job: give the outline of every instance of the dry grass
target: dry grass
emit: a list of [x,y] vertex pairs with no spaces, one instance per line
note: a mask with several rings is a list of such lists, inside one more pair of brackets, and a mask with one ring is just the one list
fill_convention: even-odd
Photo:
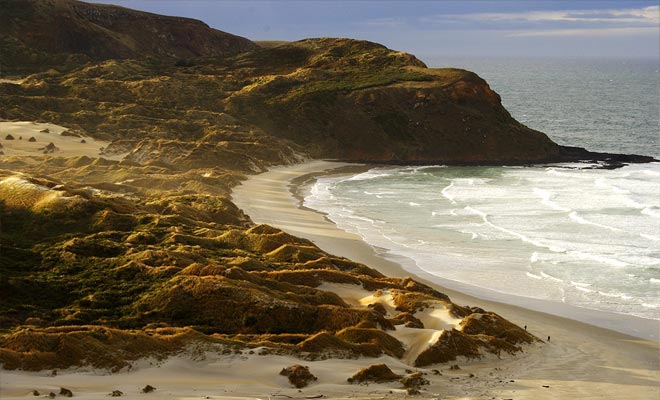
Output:
[[354,374],[352,377],[348,378],[348,383],[359,383],[357,384],[372,382],[380,383],[400,380],[403,376],[395,374],[389,367],[382,363],[380,364],[374,364],[362,369]]
[[5,369],[19,369],[31,371],[50,369],[67,368],[73,366],[88,366],[116,371],[129,366],[131,361],[150,356],[165,357],[180,351],[193,342],[225,344],[229,342],[211,338],[189,328],[172,328],[143,331],[128,331],[95,326],[71,326],[39,329],[22,329],[0,338],[0,359]]
[[398,340],[383,331],[378,329],[354,328],[346,328],[336,333],[335,336],[347,342],[357,344],[371,344],[380,348],[383,353],[397,358],[401,358],[405,351],[403,344]]
[[454,329],[450,331],[443,331],[439,338],[435,343],[418,355],[417,359],[413,362],[415,367],[422,367],[438,363],[442,363],[456,360],[457,357],[461,356],[469,358],[478,358],[481,357],[480,348],[483,344],[479,338],[467,335]]

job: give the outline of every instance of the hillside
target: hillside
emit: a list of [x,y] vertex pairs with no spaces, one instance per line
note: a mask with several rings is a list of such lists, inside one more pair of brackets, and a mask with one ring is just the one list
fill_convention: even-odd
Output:
[[47,68],[72,68],[90,61],[135,58],[181,59],[203,56],[223,57],[255,49],[256,45],[247,39],[212,29],[202,22],[186,18],[162,16],[115,6],[85,3],[72,0],[1,0],[0,5],[0,51],[2,55],[2,71],[9,74],[40,70]]

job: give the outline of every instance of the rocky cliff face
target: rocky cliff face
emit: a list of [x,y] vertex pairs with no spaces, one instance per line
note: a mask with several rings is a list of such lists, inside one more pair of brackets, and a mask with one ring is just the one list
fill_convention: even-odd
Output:
[[232,93],[225,102],[227,112],[240,116],[271,134],[289,139],[304,146],[313,156],[355,161],[417,163],[512,163],[544,161],[559,157],[560,148],[542,133],[528,128],[514,120],[502,106],[499,95],[492,91],[485,81],[469,71],[454,69],[429,69],[412,55],[393,51],[373,43],[344,39],[312,39],[241,55],[240,62],[227,60],[232,69],[276,58],[279,53],[299,55],[289,67],[270,71],[251,84]]
[[109,60],[65,72],[52,71],[31,76],[21,85],[0,84],[1,117],[9,119],[39,119],[84,129],[91,135],[108,139],[172,139],[192,143],[234,142],[241,136],[260,137],[259,141],[279,141],[304,150],[307,156],[355,161],[413,163],[448,163],[457,164],[542,162],[560,158],[560,148],[543,134],[521,125],[502,107],[499,96],[476,74],[459,69],[429,69],[412,55],[393,51],[373,43],[344,39],[312,39],[256,50],[229,57],[196,58],[183,65],[174,62],[129,60]]

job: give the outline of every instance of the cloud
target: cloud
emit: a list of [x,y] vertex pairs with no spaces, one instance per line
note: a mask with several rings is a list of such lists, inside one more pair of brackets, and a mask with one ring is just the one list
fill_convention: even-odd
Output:
[[630,36],[652,34],[656,35],[660,34],[660,27],[625,27],[621,28],[609,28],[587,29],[565,29],[543,30],[524,30],[512,32],[506,36],[510,37],[599,37],[622,36]]
[[381,27],[390,28],[403,26],[406,23],[402,19],[398,18],[379,18],[377,19],[371,19],[364,22],[364,25],[371,27]]
[[634,9],[610,9],[538,11],[503,13],[478,13],[452,14],[423,17],[420,21],[430,23],[437,22],[460,21],[482,22],[519,24],[524,23],[559,23],[592,24],[596,23],[603,24],[641,26],[657,26],[660,22],[660,5]]

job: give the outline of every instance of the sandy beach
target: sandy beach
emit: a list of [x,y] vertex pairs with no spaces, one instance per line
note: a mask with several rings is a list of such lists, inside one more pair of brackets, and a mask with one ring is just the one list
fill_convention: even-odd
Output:
[[[552,337],[551,342],[529,348],[524,354],[506,360],[475,362],[470,367],[478,377],[485,370],[496,368],[514,382],[489,389],[494,396],[505,398],[529,399],[588,398],[622,398],[656,399],[660,394],[660,348],[657,342],[638,338],[573,320],[498,302],[480,299],[443,287],[430,284],[446,294],[457,304],[476,306],[493,311],[522,326],[527,325],[532,333],[541,338]],[[274,168],[266,173],[252,177],[233,191],[233,200],[257,223],[265,223],[278,227],[294,235],[308,238],[325,251],[367,264],[390,276],[403,276],[412,275],[397,263],[380,256],[357,236],[340,230],[321,214],[300,207],[300,201],[293,195],[292,187],[300,183],[301,177],[351,165],[321,161],[313,161],[299,165]],[[482,398],[477,390],[464,394],[469,398]],[[658,329],[656,322],[650,322],[647,329]],[[412,276],[429,284],[429,280],[422,276]]]

